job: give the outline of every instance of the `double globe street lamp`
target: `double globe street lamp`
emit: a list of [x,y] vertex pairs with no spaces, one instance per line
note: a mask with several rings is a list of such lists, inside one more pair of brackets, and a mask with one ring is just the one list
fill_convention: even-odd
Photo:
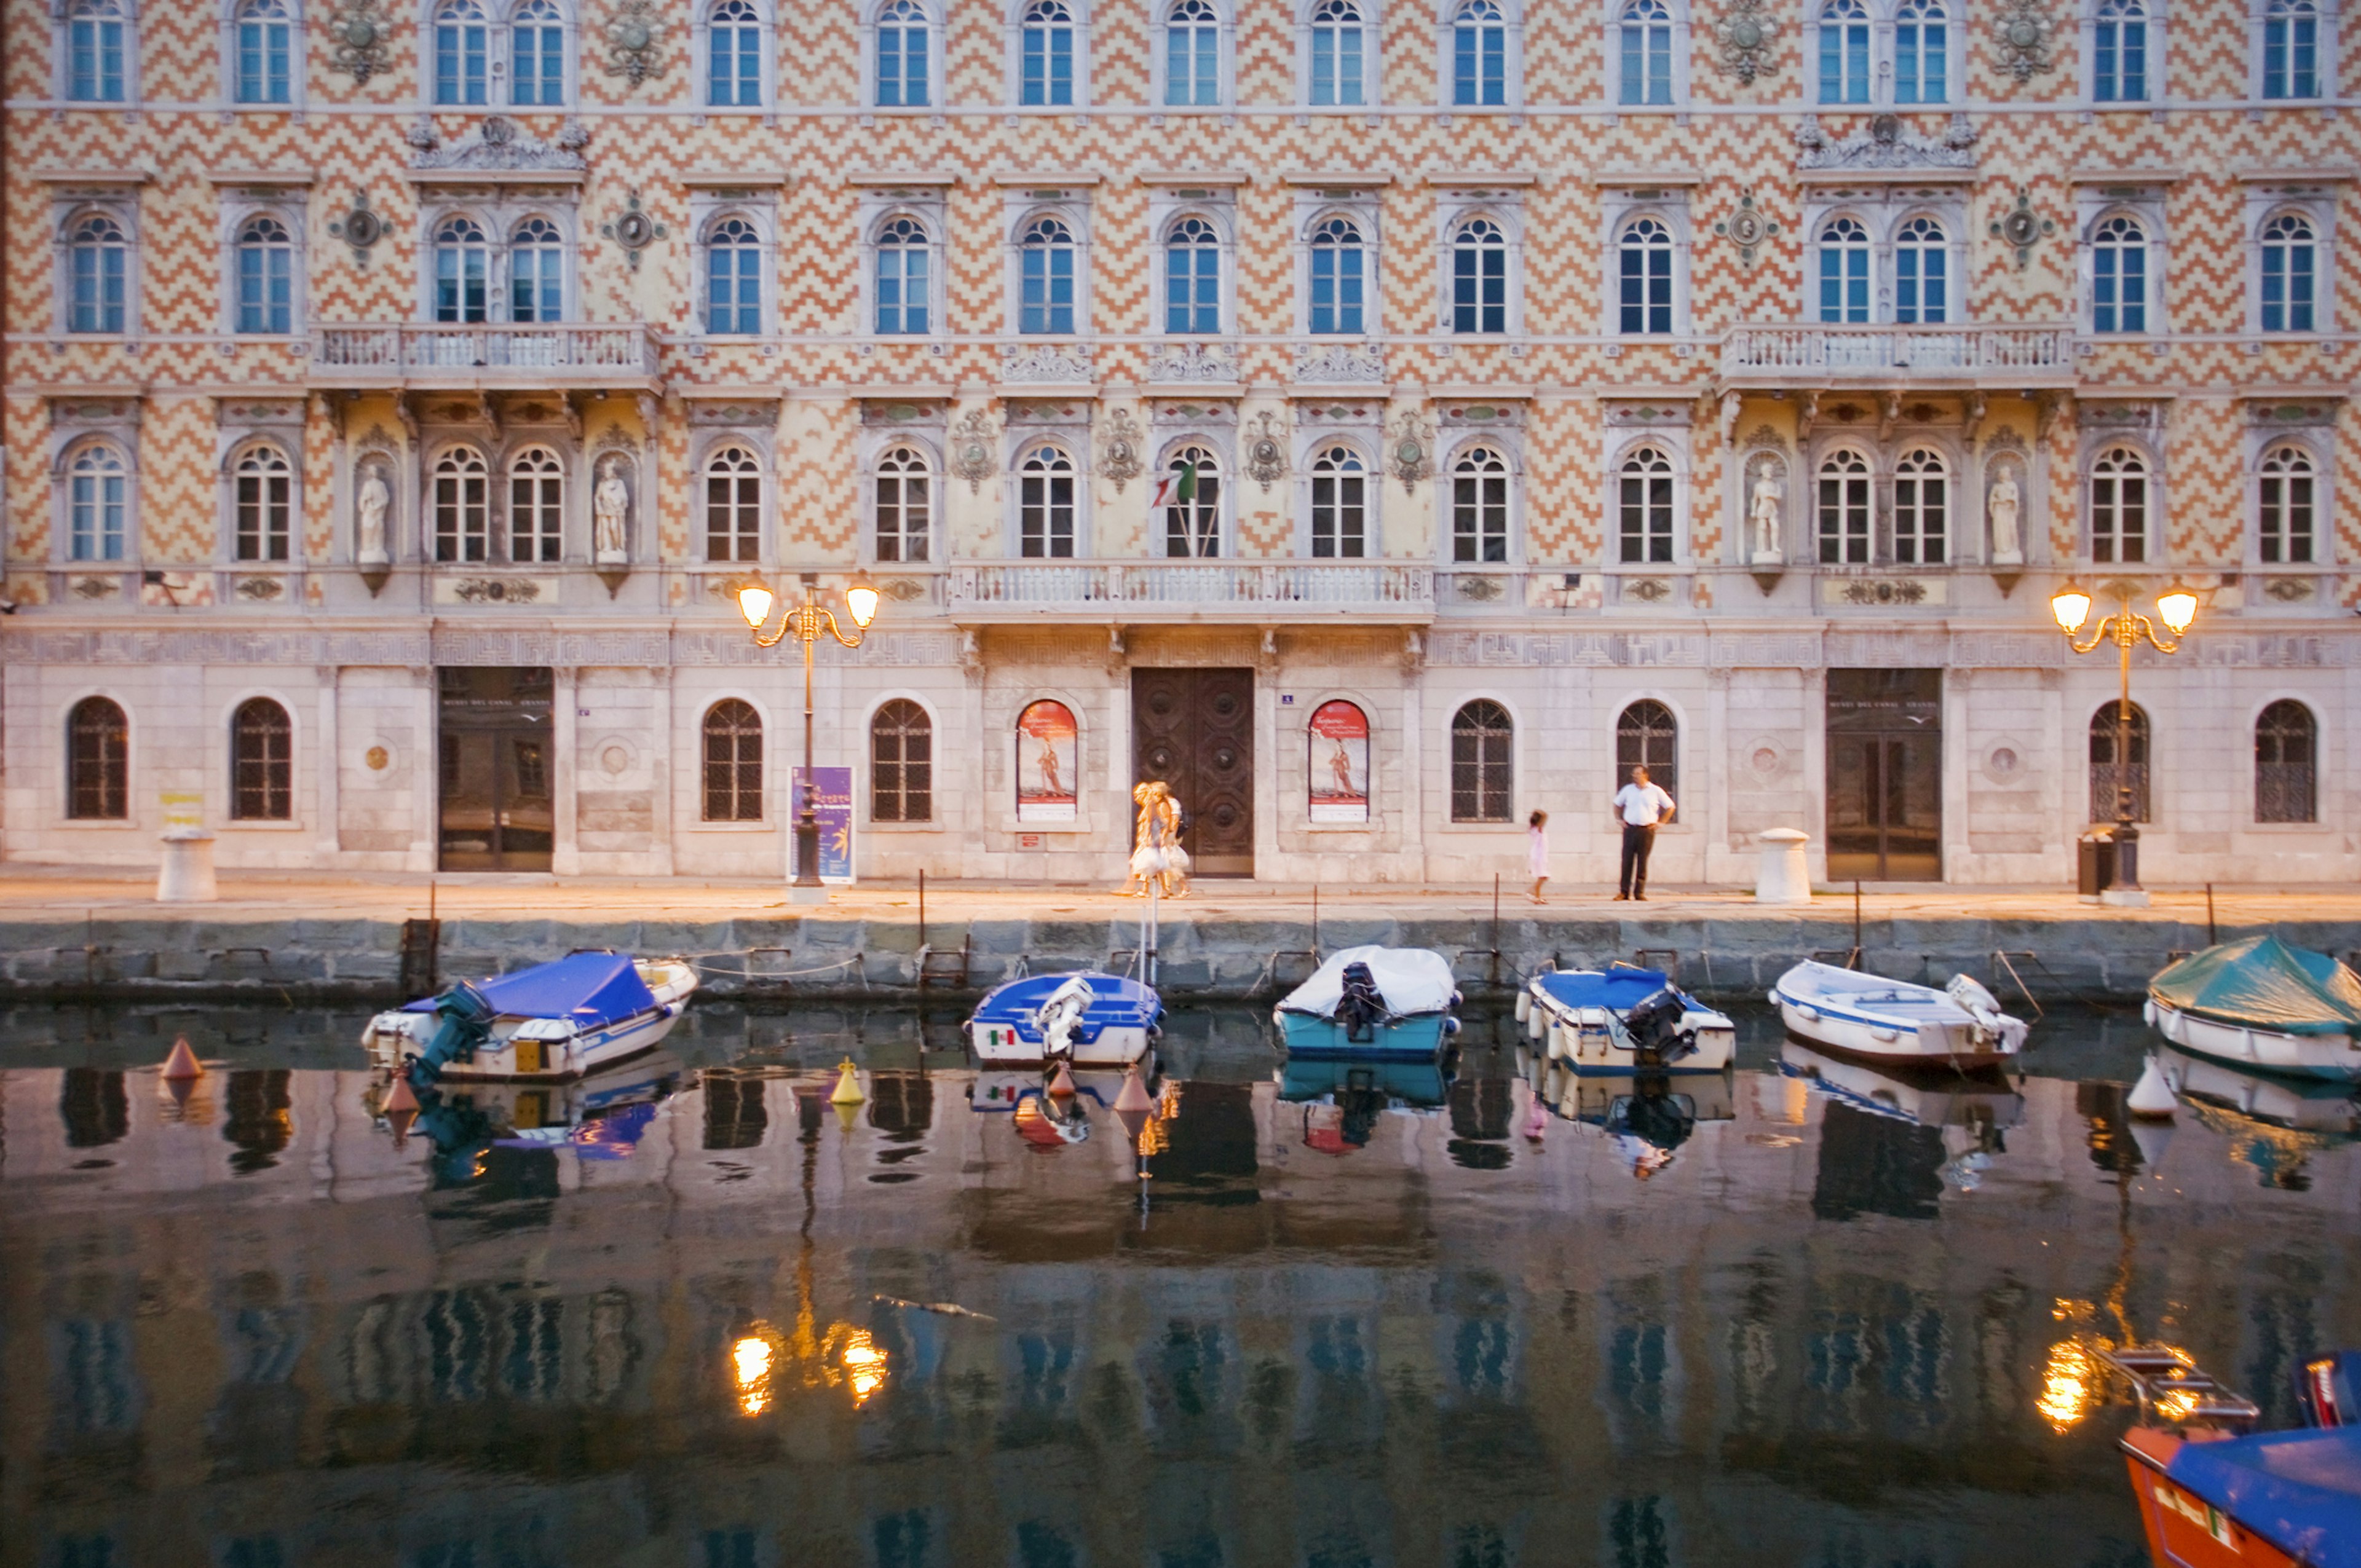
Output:
[[2053,615],[2075,653],[2090,653],[2113,637],[2119,652],[2121,685],[2115,718],[2114,759],[2116,798],[2113,878],[2102,896],[2110,904],[2145,905],[2148,900],[2138,881],[2135,793],[2131,773],[2132,709],[2129,685],[2133,649],[2143,640],[2165,655],[2176,653],[2199,609],[2198,595],[2176,582],[2157,596],[2154,608],[2169,635],[2161,634],[2148,617],[2132,609],[2132,586],[2118,586],[2119,608],[2101,620],[2085,640],[2079,636],[2092,609],[2093,595],[2070,581],[2049,600]]
[[758,579],[749,580],[737,589],[738,605],[757,645],[768,650],[793,634],[802,643],[804,679],[804,761],[800,806],[795,819],[796,872],[789,894],[794,903],[821,903],[826,896],[819,874],[819,827],[816,808],[817,777],[813,756],[813,675],[815,645],[824,632],[847,649],[857,648],[879,609],[880,592],[859,574],[844,591],[845,604],[855,628],[849,635],[840,628],[833,612],[819,603],[817,574],[806,573],[801,576],[803,600],[783,610],[775,631],[764,632],[777,597]]

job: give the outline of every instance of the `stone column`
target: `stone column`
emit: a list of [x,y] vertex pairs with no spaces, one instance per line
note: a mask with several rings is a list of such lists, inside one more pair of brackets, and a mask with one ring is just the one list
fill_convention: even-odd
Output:
[[676,667],[668,662],[653,672],[649,731],[653,743],[650,758],[651,816],[655,827],[651,849],[655,862],[654,875],[674,875],[675,839],[679,826],[675,816],[672,757],[677,753],[694,757],[701,753],[693,740],[685,753],[680,751],[682,740],[673,730],[674,694]]
[[439,718],[439,675],[433,664],[423,667],[412,667],[410,673],[417,685],[413,707],[420,743],[412,748],[413,832],[406,868],[413,872],[431,872],[438,869],[440,831],[438,761],[441,742]]
[[549,761],[554,830],[552,871],[556,875],[578,875],[580,872],[577,772],[578,757],[577,669],[570,666],[554,666],[553,673],[551,755]]
[[1808,851],[1814,883],[1825,884],[1828,877],[1826,842],[1828,806],[1827,696],[1828,676],[1825,664],[1803,671],[1804,728],[1802,766],[1809,822],[1797,825],[1812,835],[1813,846]]
[[318,667],[315,673],[315,696],[312,753],[314,782],[313,808],[316,814],[315,857],[324,869],[340,852],[340,781],[341,755],[338,722],[340,700],[340,667],[329,665]]

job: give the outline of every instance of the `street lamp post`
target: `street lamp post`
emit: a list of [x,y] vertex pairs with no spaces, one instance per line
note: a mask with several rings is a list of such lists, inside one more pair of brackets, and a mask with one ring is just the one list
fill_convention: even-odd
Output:
[[846,604],[855,625],[850,636],[840,629],[832,611],[818,603],[817,574],[806,573],[802,575],[803,601],[782,612],[776,630],[764,634],[776,596],[758,580],[746,582],[736,593],[740,608],[758,647],[772,648],[792,634],[801,641],[804,676],[804,779],[794,826],[797,872],[789,894],[792,903],[820,903],[826,898],[818,872],[819,830],[814,798],[817,782],[813,753],[814,701],[813,696],[814,648],[823,632],[849,649],[858,647],[878,609],[880,593],[860,576],[845,590]]
[[2161,634],[2149,618],[2132,609],[2130,587],[2121,587],[2119,609],[2101,620],[2086,640],[2077,636],[2090,616],[2092,595],[2070,582],[2051,597],[2052,614],[2076,654],[2092,652],[2112,637],[2119,651],[2120,684],[2114,751],[2116,776],[2116,819],[2113,880],[2102,895],[2106,903],[2143,907],[2148,901],[2137,877],[2137,831],[2130,769],[2132,720],[2129,683],[2133,648],[2143,640],[2168,656],[2180,651],[2180,639],[2193,622],[2198,608],[2197,595],[2176,583],[2156,597],[2156,609],[2170,636]]

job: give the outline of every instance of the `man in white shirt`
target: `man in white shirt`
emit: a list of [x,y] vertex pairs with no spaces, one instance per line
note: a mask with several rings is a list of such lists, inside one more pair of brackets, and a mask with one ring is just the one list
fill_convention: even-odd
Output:
[[1648,862],[1657,828],[1671,820],[1677,807],[1666,791],[1653,784],[1645,767],[1634,767],[1631,780],[1612,797],[1612,806],[1622,827],[1620,881],[1616,901],[1645,901],[1644,887]]

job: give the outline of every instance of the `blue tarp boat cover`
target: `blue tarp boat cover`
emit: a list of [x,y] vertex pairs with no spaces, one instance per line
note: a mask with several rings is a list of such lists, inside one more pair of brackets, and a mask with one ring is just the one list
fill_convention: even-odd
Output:
[[[608,953],[580,953],[501,976],[475,982],[499,1016],[567,1020],[587,1028],[623,1020],[653,1008],[655,1000],[629,956]],[[432,1012],[435,999],[429,997],[409,1003],[404,1011]]]
[[2361,1031],[2361,978],[2331,956],[2287,945],[2272,934],[2209,948],[2170,965],[2150,981],[2150,996],[2177,1010],[2224,1024],[2298,1036],[2334,1035]]
[[1605,1007],[1620,1015],[1669,984],[1665,971],[1633,968],[1620,968],[1602,971],[1559,971],[1540,976],[1539,985],[1550,999],[1569,1009]]
[[2361,1568],[2361,1426],[2276,1431],[2211,1442],[2184,1442],[2166,1470],[2169,1477],[2311,1568]]

